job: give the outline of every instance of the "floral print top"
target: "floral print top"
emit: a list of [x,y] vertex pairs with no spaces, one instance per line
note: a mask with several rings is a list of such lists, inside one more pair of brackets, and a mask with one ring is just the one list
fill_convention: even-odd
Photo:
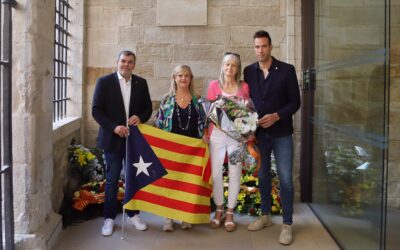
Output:
[[[172,128],[172,121],[173,113],[175,109],[175,95],[168,94],[161,99],[159,110],[155,117],[155,126],[166,131],[171,132]],[[197,128],[199,137],[202,138],[204,129],[206,124],[206,116],[202,106],[198,101],[198,99],[192,94],[192,101],[194,105],[195,109],[198,114],[198,124]]]

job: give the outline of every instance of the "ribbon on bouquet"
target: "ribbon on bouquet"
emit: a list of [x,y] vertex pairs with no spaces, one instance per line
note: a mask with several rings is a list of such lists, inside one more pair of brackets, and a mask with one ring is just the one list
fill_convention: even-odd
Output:
[[253,170],[257,173],[260,168],[261,164],[261,160],[259,151],[255,145],[255,142],[253,141],[249,141],[245,144],[247,145],[247,150],[251,156],[255,159],[256,163],[256,168]]

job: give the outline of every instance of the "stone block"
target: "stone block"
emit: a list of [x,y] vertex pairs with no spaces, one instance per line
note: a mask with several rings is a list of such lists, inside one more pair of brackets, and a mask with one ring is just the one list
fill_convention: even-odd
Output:
[[205,61],[211,60],[216,61],[221,60],[222,56],[224,52],[224,47],[221,45],[189,45],[183,44],[185,45],[175,45],[174,48],[174,59],[177,60],[181,60],[200,61],[204,60]]
[[[256,8],[252,7],[228,8],[224,8],[222,12],[222,24],[226,25],[247,26],[251,26],[255,24],[259,25],[268,26],[281,26],[283,21],[283,20],[280,16],[279,11],[279,7],[269,7],[268,8],[262,7]],[[251,13],[251,15],[248,14]]]
[[[196,79],[201,77],[205,77],[218,79],[220,72],[220,64],[222,64],[218,61],[209,61],[205,62],[196,62],[190,63],[190,66],[194,75],[195,80]],[[222,61],[222,56],[221,59]]]
[[138,43],[143,43],[144,39],[144,28],[142,27],[120,27],[118,28],[119,32],[118,37],[119,43],[127,44]]
[[206,80],[205,78],[197,77],[194,80],[194,87],[193,91],[196,96],[206,97],[207,93],[207,87]]
[[98,131],[93,131],[85,130],[85,140],[86,144],[88,147],[92,147],[96,145],[96,141],[98,133]]
[[139,44],[137,47],[137,52],[136,54],[138,59],[138,63],[141,62],[172,62],[173,59],[174,49],[173,45],[163,44]]
[[208,1],[210,6],[235,6],[240,5],[240,0],[210,0]]
[[136,8],[132,10],[132,20],[133,26],[143,26],[141,25],[150,26],[155,26],[156,24],[156,9],[154,8]]
[[285,16],[294,16],[295,14],[295,0],[287,0],[286,3],[286,11]]
[[145,0],[112,0],[114,1],[106,0],[86,0],[85,3],[86,6],[93,6],[112,7],[118,6],[121,7],[129,7],[127,8],[134,6],[138,8],[148,7],[149,8],[153,7],[153,1]]
[[[382,36],[383,34],[382,27],[378,26],[365,25],[363,26],[359,26],[353,27],[355,26],[341,27],[331,27],[329,30],[330,43],[337,47],[342,48],[356,46],[382,46],[383,40]],[[371,39],[359,39],[362,37],[368,37]]]
[[400,125],[399,127],[400,121],[400,109],[393,110],[393,109],[389,111],[389,139],[392,140],[400,140]]
[[[93,46],[93,51],[92,58],[89,58],[87,66],[92,67],[96,67],[115,68],[117,67],[118,55],[122,50],[130,50],[134,52],[135,52],[137,46],[133,44],[129,45],[116,45],[106,44],[100,45],[102,44]],[[137,60],[139,64],[139,56]]]
[[146,29],[145,28],[145,32],[144,39],[145,43],[172,44],[182,44],[184,41],[184,28],[180,27],[150,27]]
[[183,0],[157,0],[156,9],[156,21],[157,25],[162,26],[180,26],[207,25],[207,0],[191,0],[190,2]]
[[102,7],[94,6],[89,6],[85,8],[85,19],[86,21],[85,26],[89,28],[101,28],[104,19],[103,16],[103,9]]
[[131,26],[132,22],[132,13],[131,9],[125,8],[104,8],[103,11],[102,21],[103,27],[118,27]]
[[[154,75],[158,78],[170,78],[173,70],[178,64],[165,62],[155,62],[154,65]],[[192,70],[193,72],[193,67]]]
[[220,25],[222,20],[222,9],[220,8],[208,7],[207,24],[210,25]]
[[[400,139],[391,139],[390,137],[389,143],[388,158],[389,162],[394,163],[392,164],[397,163],[394,165],[399,166],[400,160],[400,153],[399,155],[400,149]],[[394,169],[396,168],[392,168],[392,171],[397,171],[397,180],[400,180],[400,168]],[[390,171],[391,171],[390,167],[389,170]],[[393,167],[395,166],[393,165],[392,165]],[[390,131],[389,132],[390,134]]]
[[89,44],[112,44],[116,45],[118,41],[118,29],[116,28],[87,28],[86,32],[87,42]]
[[[280,5],[280,0],[271,0],[265,1],[267,0],[262,1],[256,0],[240,0],[240,6],[275,6]],[[287,0],[285,0],[286,3]]]
[[185,44],[224,44],[229,43],[230,39],[230,28],[228,27],[212,27],[209,26],[205,27],[189,27],[185,28]]
[[167,94],[170,88],[170,83],[169,78],[159,78],[157,79],[149,79],[148,82],[150,94],[153,101],[158,101],[166,94]]
[[400,104],[400,78],[398,79],[391,79],[390,90],[390,104],[393,105],[397,105],[399,108]]
[[138,75],[144,78],[153,78],[154,76],[154,64],[152,63],[146,62],[142,62],[144,63],[140,63],[136,64],[135,68],[133,72],[133,73]]

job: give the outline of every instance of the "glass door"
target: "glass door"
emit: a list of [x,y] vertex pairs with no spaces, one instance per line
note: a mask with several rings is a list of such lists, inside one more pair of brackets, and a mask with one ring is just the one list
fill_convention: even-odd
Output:
[[380,249],[384,247],[385,235],[384,225],[386,209],[385,180],[387,165],[388,77],[387,65],[388,59],[386,13],[386,4],[385,0],[341,1],[318,0],[313,3],[314,13],[313,50],[314,66],[311,70],[313,77],[313,112],[308,121],[313,127],[311,138],[312,188],[312,202],[310,206],[338,243],[344,249]]

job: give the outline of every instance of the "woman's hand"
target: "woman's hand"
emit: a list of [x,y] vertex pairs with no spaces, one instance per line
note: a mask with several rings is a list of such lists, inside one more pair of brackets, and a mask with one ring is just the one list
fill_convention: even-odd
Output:
[[208,135],[203,135],[203,139],[202,137],[204,143],[207,144],[209,144],[210,140]]

